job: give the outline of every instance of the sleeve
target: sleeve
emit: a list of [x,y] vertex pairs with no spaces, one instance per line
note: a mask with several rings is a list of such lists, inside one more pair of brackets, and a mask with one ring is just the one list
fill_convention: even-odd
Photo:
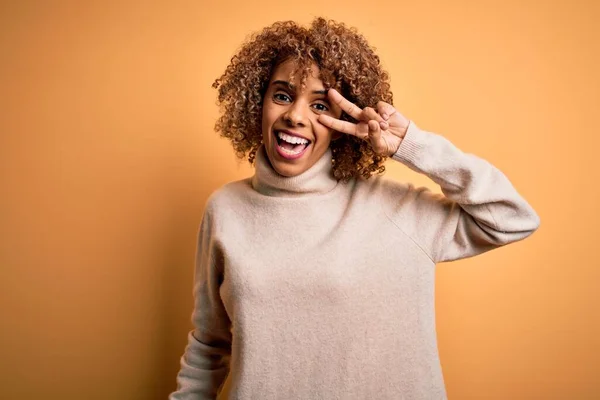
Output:
[[194,276],[194,309],[192,315],[192,322],[195,329],[188,334],[188,343],[180,361],[181,367],[177,376],[177,390],[169,395],[169,400],[199,400],[216,399],[217,395],[229,372],[229,363],[231,352],[231,323],[220,296],[219,289],[223,274],[223,254],[214,237],[213,221],[207,207],[199,229]]
[[539,228],[540,220],[533,208],[521,197],[505,175],[487,161],[473,155],[462,152],[449,141],[440,135],[422,130],[411,121],[405,137],[393,158],[415,171],[426,175],[441,187],[443,195],[432,193],[428,188],[415,188],[410,184],[393,216],[396,224],[422,248],[435,263],[470,257],[525,238]]

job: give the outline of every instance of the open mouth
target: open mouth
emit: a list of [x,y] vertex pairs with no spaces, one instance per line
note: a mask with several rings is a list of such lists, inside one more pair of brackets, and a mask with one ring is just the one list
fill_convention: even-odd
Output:
[[311,141],[305,139],[290,135],[280,131],[275,131],[275,136],[277,143],[277,149],[282,156],[286,158],[297,158],[301,156],[311,144]]

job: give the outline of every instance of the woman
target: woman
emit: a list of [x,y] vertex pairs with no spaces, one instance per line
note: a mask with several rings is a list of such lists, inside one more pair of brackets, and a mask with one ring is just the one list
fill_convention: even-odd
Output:
[[[227,184],[210,196],[200,228],[195,276],[193,324],[172,399],[214,399],[227,380],[230,399],[445,399],[446,395],[436,342],[434,303],[435,263],[469,257],[530,236],[539,226],[539,217],[500,171],[481,158],[464,153],[438,134],[424,131],[393,107],[388,75],[381,69],[379,59],[361,35],[341,24],[317,18],[308,30],[291,22],[272,24],[245,44],[215,84],[224,111],[215,128],[230,140],[237,154],[255,164],[254,177]],[[379,177],[388,157],[432,178],[440,186],[444,195]]]

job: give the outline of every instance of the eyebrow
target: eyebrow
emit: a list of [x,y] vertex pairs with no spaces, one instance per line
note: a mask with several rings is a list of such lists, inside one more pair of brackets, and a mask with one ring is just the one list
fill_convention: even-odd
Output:
[[[287,87],[291,90],[295,91],[295,85],[287,81],[281,80],[277,80],[272,82],[273,85],[279,84]],[[322,89],[324,90],[316,90],[312,92],[314,94],[327,95],[328,90],[326,89]]]

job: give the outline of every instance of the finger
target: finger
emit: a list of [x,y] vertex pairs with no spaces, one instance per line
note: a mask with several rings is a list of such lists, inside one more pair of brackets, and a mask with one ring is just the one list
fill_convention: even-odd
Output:
[[380,127],[378,122],[371,119],[368,123],[368,130],[369,136],[372,140],[376,140],[380,139],[381,135]]
[[369,140],[369,130],[368,123],[360,121],[356,126],[356,132],[355,136],[361,139],[365,140]]
[[352,123],[347,121],[343,121],[324,114],[320,114],[318,120],[319,122],[328,127],[336,131],[356,136],[358,136],[357,124]]
[[382,145],[383,147],[382,141],[380,124],[374,120],[370,120],[368,123],[368,133],[372,148],[378,153],[382,151]]
[[388,129],[389,125],[388,124],[384,119],[376,110],[371,107],[366,107],[363,111],[363,117],[362,119],[366,122],[373,120],[377,121],[380,125],[381,129],[385,130]]
[[359,107],[354,104],[343,97],[337,90],[333,89],[329,89],[328,94],[333,103],[337,104],[342,110],[352,117],[357,120],[361,120],[362,111]]
[[396,110],[391,104],[381,101],[380,100],[377,104],[377,111],[384,119],[385,120],[389,119],[390,116],[396,112]]

